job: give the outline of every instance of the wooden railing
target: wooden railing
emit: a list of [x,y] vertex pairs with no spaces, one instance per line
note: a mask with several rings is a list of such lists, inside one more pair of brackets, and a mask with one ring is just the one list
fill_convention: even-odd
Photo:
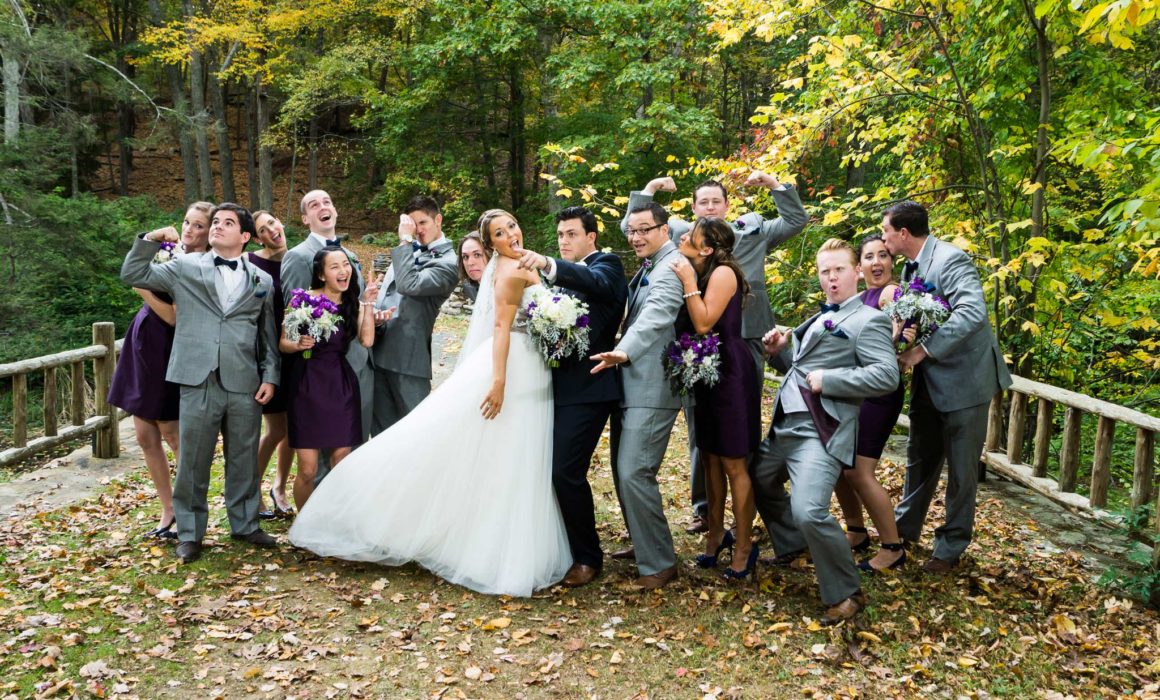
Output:
[[[1160,490],[1154,487],[1155,459],[1155,437],[1160,428],[1160,419],[1134,410],[1071,391],[1016,376],[1008,392],[1008,418],[1004,434],[1003,396],[997,394],[990,406],[987,435],[982,460],[994,471],[1078,512],[1089,515],[1106,524],[1119,525],[1122,520],[1106,510],[1111,477],[1112,450],[1117,424],[1121,423],[1135,428],[1133,475],[1129,504],[1134,509],[1151,504],[1156,536],[1160,537]],[[1075,492],[1079,473],[1081,425],[1084,415],[1094,415],[1098,419],[1092,456],[1089,495],[1085,497]],[[1056,405],[1065,410],[1057,479],[1047,478]],[[1037,401],[1033,449],[1028,464],[1024,452],[1029,401],[1032,397]],[[1153,545],[1153,564],[1160,567],[1160,540]]]
[[[122,342],[115,339],[114,323],[100,322],[93,325],[93,345],[49,355],[0,365],[0,379],[12,377],[12,434],[14,446],[0,453],[0,467],[18,462],[31,455],[88,435],[94,435],[93,457],[110,458],[119,456],[118,409],[106,401],[115,368],[117,353]],[[43,398],[43,436],[28,440],[28,375],[39,371],[44,373]],[[72,424],[61,429],[58,425],[56,368],[69,367],[71,386],[68,416]],[[86,383],[84,362],[93,361],[94,416],[87,415],[85,396]]]

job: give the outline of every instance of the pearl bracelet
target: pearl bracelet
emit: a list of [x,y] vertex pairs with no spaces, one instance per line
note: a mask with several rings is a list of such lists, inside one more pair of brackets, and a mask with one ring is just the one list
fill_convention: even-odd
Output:
[[682,298],[687,299],[694,296],[698,296],[702,293],[699,289],[691,292],[684,293]]

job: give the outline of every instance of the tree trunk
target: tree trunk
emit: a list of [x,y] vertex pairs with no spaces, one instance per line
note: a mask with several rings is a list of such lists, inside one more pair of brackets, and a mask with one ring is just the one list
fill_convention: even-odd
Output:
[[234,179],[232,146],[229,137],[226,86],[221,81],[215,72],[211,71],[208,77],[211,98],[215,121],[215,129],[219,153],[223,200],[230,202],[237,202]]
[[319,147],[318,138],[319,128],[317,115],[311,118],[309,125],[308,148],[309,149],[308,166],[307,191],[311,191],[317,188],[318,145]]
[[[178,116],[174,125],[180,149],[183,174],[184,204],[188,204],[199,199],[199,191],[196,158],[190,133],[190,124],[182,72],[178,66],[166,63],[164,70],[171,94],[174,111]],[[153,26],[160,27],[165,24],[166,20],[161,8],[160,0],[149,0],[150,21]]]
[[199,50],[191,49],[190,56],[190,70],[189,75],[191,103],[193,115],[193,133],[196,146],[200,198],[215,201],[215,187],[207,128],[209,119],[205,103],[205,62],[203,54]]
[[511,204],[513,211],[518,211],[524,202],[525,170],[525,100],[519,68],[514,62],[509,68],[510,101],[508,131],[509,135],[510,167],[509,177]]
[[3,55],[4,115],[4,143],[13,144],[19,136],[20,124],[21,67],[19,62],[14,56],[15,50],[5,43]]
[[472,58],[473,72],[473,82],[475,97],[475,104],[472,113],[476,118],[479,131],[479,143],[482,150],[482,156],[489,197],[494,198],[498,191],[495,160],[491,144],[491,138],[488,123],[488,115],[492,112],[484,107],[487,102],[484,94],[478,58]]
[[269,127],[269,107],[266,94],[260,76],[256,81],[255,86],[257,106],[257,133],[259,140],[258,158],[259,182],[259,208],[269,211],[273,211],[272,161],[272,151],[262,140]]
[[257,78],[254,85],[245,91],[244,107],[242,111],[243,128],[246,138],[246,169],[249,192],[249,201],[248,205],[251,210],[256,210],[261,208],[259,201],[259,183],[257,163],[258,141],[259,137],[257,129],[256,102],[255,96],[256,92]]

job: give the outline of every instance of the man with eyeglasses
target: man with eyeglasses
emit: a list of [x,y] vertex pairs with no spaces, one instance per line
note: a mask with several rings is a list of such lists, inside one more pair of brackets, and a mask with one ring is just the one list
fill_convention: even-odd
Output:
[[611,419],[611,450],[614,481],[633,547],[611,555],[615,558],[636,557],[639,575],[635,583],[643,589],[656,589],[668,584],[677,576],[678,568],[671,534],[656,479],[681,402],[666,379],[662,363],[663,350],[675,337],[674,325],[678,311],[684,305],[684,287],[670,265],[681,256],[669,238],[668,215],[662,206],[651,202],[629,213],[627,235],[641,266],[629,284],[627,312],[619,342],[613,350],[591,356],[598,362],[592,373],[620,367],[624,397]]
[[[764,354],[762,338],[776,323],[768,298],[764,268],[767,255],[776,247],[801,232],[809,221],[796,189],[759,170],[753,170],[745,181],[745,187],[766,187],[771,191],[779,216],[768,219],[755,212],[750,212],[731,222],[735,237],[733,255],[740,266],[751,289],[752,297],[745,300],[742,312],[742,334],[753,355],[758,377],[764,377]],[[707,502],[703,475],[694,441],[695,427],[692,421],[692,411],[686,405],[691,467],[691,497],[695,517],[686,532],[692,533],[706,532]],[[692,211],[696,218],[715,217],[728,219],[730,200],[724,184],[716,180],[706,180],[695,187]],[[627,210],[631,211],[653,202],[656,191],[675,192],[676,185],[672,177],[660,177],[650,181],[643,190],[631,192]],[[669,234],[674,244],[679,243],[681,236],[692,229],[692,223],[674,217],[668,220]],[[628,216],[621,223],[622,230],[627,229]]]

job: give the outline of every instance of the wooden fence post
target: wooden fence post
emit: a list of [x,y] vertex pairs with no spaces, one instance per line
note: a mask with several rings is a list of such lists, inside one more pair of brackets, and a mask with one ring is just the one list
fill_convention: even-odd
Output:
[[[1131,497],[1131,503],[1133,510],[1148,503],[1150,499],[1153,476],[1154,448],[1155,433],[1144,428],[1138,428],[1135,444],[1133,482]],[[1160,511],[1155,514],[1160,519]]]
[[1025,435],[1026,413],[1028,400],[1027,395],[1012,390],[1009,394],[1010,402],[1007,441],[1007,458],[1013,464],[1019,464],[1023,462],[1023,443]]
[[1070,406],[1065,413],[1064,430],[1062,441],[1060,464],[1059,486],[1060,492],[1071,493],[1075,492],[1078,468],[1078,456],[1080,444],[1080,434],[1082,411]]
[[1102,507],[1106,506],[1110,477],[1110,462],[1116,422],[1105,416],[1100,416],[1098,422],[1095,442],[1089,499],[1089,503],[1095,507]]
[[27,443],[27,380],[25,374],[21,373],[12,376],[12,392],[13,442],[16,447],[24,447]]
[[85,425],[85,410],[84,391],[85,387],[84,362],[77,361],[70,364],[70,380],[71,386],[70,409],[70,417],[72,425],[77,426]]
[[1053,428],[1053,415],[1054,405],[1050,400],[1039,398],[1038,403],[1033,462],[1033,475],[1037,477],[1045,477],[1047,473],[1048,456]]
[[989,406],[987,430],[984,448],[986,452],[991,452],[996,451],[1001,441],[1002,425],[1002,392],[998,392],[993,398]]
[[54,436],[58,435],[57,414],[57,385],[55,368],[47,368],[44,373],[43,410],[44,432],[45,436]]
[[96,415],[108,417],[107,425],[95,433],[93,455],[98,458],[114,458],[119,456],[119,431],[117,417],[117,408],[108,403],[107,398],[116,364],[115,335],[114,324],[110,322],[93,323],[93,345],[103,345],[107,350],[104,356],[94,360],[94,387]]

